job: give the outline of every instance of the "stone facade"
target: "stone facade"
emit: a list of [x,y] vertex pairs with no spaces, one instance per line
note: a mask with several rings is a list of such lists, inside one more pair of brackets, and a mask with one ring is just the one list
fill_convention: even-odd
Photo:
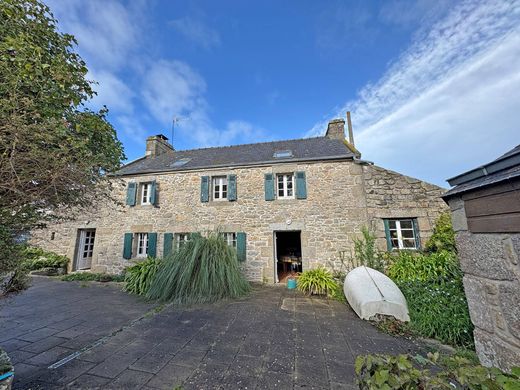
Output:
[[452,214],[453,225],[456,232],[456,240],[461,266],[464,273],[464,286],[470,312],[471,319],[475,327],[474,333],[476,350],[482,364],[488,366],[495,366],[507,370],[514,366],[520,366],[520,234],[478,233],[469,232],[465,209],[465,204],[461,196],[448,198]]
[[[91,269],[95,272],[119,273],[131,263],[122,257],[124,232],[158,232],[157,255],[162,256],[164,233],[182,233],[217,229],[230,232],[245,232],[247,236],[247,260],[241,265],[248,279],[256,281],[275,282],[274,231],[301,231],[303,270],[322,265],[339,264],[340,254],[353,251],[352,238],[359,234],[363,226],[371,225],[378,233],[378,244],[382,249],[386,248],[382,217],[418,217],[422,243],[429,237],[433,223],[439,214],[448,208],[440,199],[444,189],[381,168],[352,160],[323,161],[304,163],[281,163],[267,166],[229,168],[130,176],[115,180],[114,197],[124,203],[126,195],[126,186],[129,181],[143,182],[157,180],[157,206],[130,206],[108,203],[100,204],[96,210],[81,216],[70,222],[49,226],[44,230],[33,232],[32,243],[74,259],[78,238],[78,229],[96,228],[96,238]],[[307,199],[297,199],[266,201],[264,197],[264,174],[304,171],[306,175]],[[201,177],[235,174],[237,178],[237,200],[233,202],[200,202]]]

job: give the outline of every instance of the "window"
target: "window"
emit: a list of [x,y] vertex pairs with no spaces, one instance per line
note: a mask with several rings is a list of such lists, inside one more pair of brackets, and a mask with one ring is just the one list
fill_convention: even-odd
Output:
[[232,233],[226,232],[227,233],[223,233],[224,240],[226,241],[228,245],[234,248],[238,247],[237,246],[237,240],[236,233]]
[[177,160],[171,164],[170,165],[170,166],[175,168],[176,167],[180,167],[188,163],[191,159],[189,158],[182,158],[184,159]]
[[176,249],[178,249],[189,240],[189,233],[176,233],[175,236],[175,245]]
[[290,199],[294,198],[293,184],[294,182],[294,176],[291,172],[290,174],[277,174],[277,197],[280,199]]
[[213,193],[213,200],[218,201],[227,200],[227,194],[228,186],[227,177],[225,176],[219,176],[217,177],[213,177],[212,179]]
[[391,245],[391,249],[418,249],[417,239],[414,226],[417,222],[413,219],[393,219],[391,220],[386,220],[385,224],[387,237],[389,241],[389,248]]
[[145,183],[141,184],[141,204],[144,205],[149,205],[151,204],[152,184],[150,183]]
[[286,158],[293,157],[292,151],[290,150],[281,150],[279,151],[275,151],[274,155],[272,156],[275,158]]
[[136,257],[146,257],[148,253],[148,245],[149,241],[148,237],[148,233],[137,233],[136,236],[137,236],[137,240]]

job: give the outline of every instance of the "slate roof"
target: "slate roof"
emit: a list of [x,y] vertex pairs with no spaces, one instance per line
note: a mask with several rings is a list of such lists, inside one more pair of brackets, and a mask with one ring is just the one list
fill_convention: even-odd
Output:
[[455,195],[474,190],[516,178],[520,178],[520,144],[495,160],[489,163],[459,175],[447,180],[450,185],[456,186],[443,195],[445,199]]
[[[154,158],[144,157],[124,165],[115,175],[131,175],[160,172],[192,170],[223,167],[274,164],[285,162],[296,162],[337,159],[353,159],[356,155],[340,140],[323,137],[309,138],[239,145],[175,151],[171,153],[165,153]],[[278,151],[285,151],[289,149],[292,153],[292,157],[280,158],[275,158],[274,153]],[[174,166],[176,161],[188,159],[184,165]]]

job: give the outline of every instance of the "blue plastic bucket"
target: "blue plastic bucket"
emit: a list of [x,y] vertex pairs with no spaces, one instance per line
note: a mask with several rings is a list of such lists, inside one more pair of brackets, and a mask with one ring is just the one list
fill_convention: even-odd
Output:
[[289,278],[287,281],[287,288],[290,289],[295,289],[297,285],[297,280],[295,279]]

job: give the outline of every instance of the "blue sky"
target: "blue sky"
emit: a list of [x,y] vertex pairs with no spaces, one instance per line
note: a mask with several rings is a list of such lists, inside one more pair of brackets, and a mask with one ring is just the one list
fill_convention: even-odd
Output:
[[80,53],[89,66],[89,77],[98,82],[96,99],[89,103],[93,108],[108,105],[111,120],[124,144],[129,160],[143,156],[146,136],[163,133],[170,137],[172,117],[180,117],[173,140],[176,149],[246,143],[324,135],[327,121],[351,111],[356,143],[365,158],[381,166],[444,186],[445,179],[493,159],[520,143],[520,2],[503,0],[489,1],[416,0],[376,1],[194,1],[48,0],[48,4],[58,20],[61,31],[76,35]]

